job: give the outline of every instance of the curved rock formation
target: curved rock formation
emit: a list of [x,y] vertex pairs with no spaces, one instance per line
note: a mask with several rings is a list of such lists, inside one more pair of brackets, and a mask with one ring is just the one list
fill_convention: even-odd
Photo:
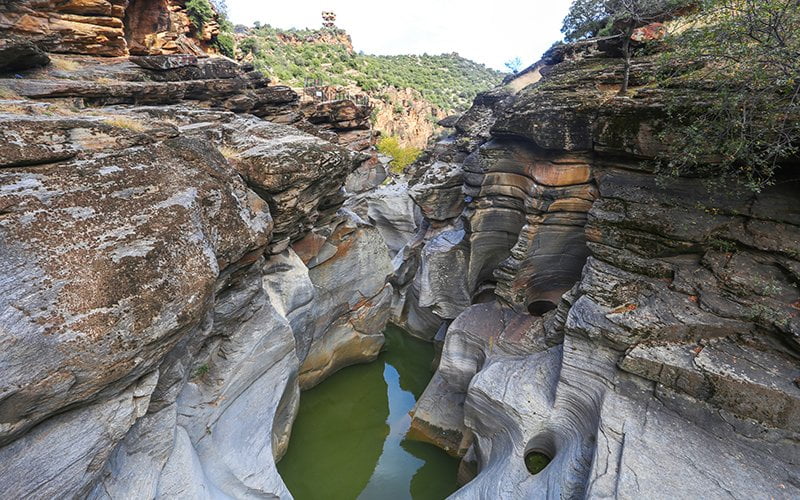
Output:
[[337,370],[352,363],[375,359],[384,343],[383,330],[388,320],[391,292],[385,280],[391,272],[391,264],[386,246],[378,230],[352,214],[345,214],[346,218],[319,232],[312,233],[314,237],[329,234],[321,243],[320,251],[308,262],[309,277],[316,290],[314,301],[314,333],[309,352],[300,370],[300,384],[303,389],[312,387]]
[[[642,85],[653,65],[646,57],[634,60],[631,95],[617,96],[623,66],[610,48],[587,41],[549,53],[542,62],[476,99],[474,107],[452,123],[456,134],[436,144],[411,170],[407,187],[371,170],[377,165],[359,111],[346,103],[302,110],[295,93],[227,60],[186,55],[111,59],[71,56],[50,67],[40,49],[108,55],[125,54],[124,7],[147,9],[146,2],[23,2],[0,5],[0,30],[38,37],[0,45],[20,77],[0,79],[0,421],[0,490],[24,498],[212,497],[265,498],[290,496],[274,467],[288,443],[301,389],[310,387],[347,364],[374,359],[384,342],[381,333],[388,319],[442,347],[437,372],[413,411],[413,434],[463,458],[459,498],[708,497],[800,497],[800,362],[800,186],[788,161],[774,186],[759,192],[710,192],[695,178],[658,183],[648,163],[662,148],[657,133],[667,89]],[[533,452],[548,464],[532,473],[524,461]],[[16,65],[25,56],[37,64]]]
[[[412,426],[417,436],[462,457],[463,487],[453,498],[710,497],[793,497],[800,494],[797,415],[800,408],[798,325],[800,221],[796,182],[790,175],[762,193],[743,192],[711,193],[695,179],[676,179],[665,187],[657,182],[646,161],[662,149],[654,133],[663,117],[664,89],[636,88],[630,97],[616,97],[622,65],[602,48],[582,48],[577,54],[546,60],[501,88],[478,97],[474,106],[455,123],[456,135],[438,144],[416,170],[410,191],[425,217],[416,238],[399,253],[405,258],[392,280],[396,287],[396,320],[418,335],[445,340],[438,370],[415,409]],[[526,469],[525,456],[533,450],[551,461],[535,476]],[[634,61],[635,82],[645,82],[652,65],[646,60]]]
[[383,344],[382,332],[389,316],[391,292],[385,278],[392,272],[389,250],[379,229],[343,207],[345,178],[368,157],[290,127],[230,111],[262,110],[261,116],[278,121],[300,121],[293,92],[284,101],[264,97],[281,91],[224,60],[157,56],[134,61],[78,59],[81,70],[36,69],[39,79],[1,80],[4,87],[14,85],[20,97],[0,101],[0,255],[0,286],[4,291],[0,322],[7,333],[2,339],[0,398],[0,488],[21,497],[289,497],[274,465],[288,444],[301,386],[308,387],[345,365],[374,359]]

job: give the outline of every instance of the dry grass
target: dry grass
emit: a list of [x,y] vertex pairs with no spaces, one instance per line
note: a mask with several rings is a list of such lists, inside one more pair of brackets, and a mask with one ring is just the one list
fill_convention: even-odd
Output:
[[56,69],[63,71],[76,71],[80,69],[81,65],[75,61],[69,59],[58,57],[51,57],[51,65]]
[[20,95],[11,89],[4,86],[0,86],[0,99],[5,99],[14,100],[23,99]]
[[47,107],[46,112],[52,114],[58,114],[73,115],[78,114],[83,115],[94,114],[94,111],[85,109],[81,109],[76,106],[75,103],[68,100],[56,101],[49,102]]
[[240,158],[240,152],[232,147],[225,145],[223,145],[218,147],[219,152],[228,160],[236,160]]
[[104,77],[99,77],[92,80],[96,83],[107,85],[116,83],[116,81],[110,78]]
[[147,128],[144,124],[138,121],[128,117],[122,116],[116,116],[116,117],[105,119],[104,122],[106,124],[113,127],[124,129],[136,132],[144,132]]
[[29,107],[22,106],[17,104],[10,104],[0,103],[0,112],[5,113],[19,115],[24,115],[31,114],[31,111]]

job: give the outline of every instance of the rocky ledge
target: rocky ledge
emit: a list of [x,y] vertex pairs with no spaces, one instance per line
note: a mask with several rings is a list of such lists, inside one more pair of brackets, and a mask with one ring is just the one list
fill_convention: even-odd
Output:
[[36,41],[37,45],[49,52],[107,56],[173,54],[188,54],[204,55],[213,37],[220,32],[215,14],[199,31],[194,27],[182,0],[17,0],[0,4],[0,34],[19,36]]
[[[394,320],[416,335],[442,343],[441,361],[433,380],[414,408],[413,434],[462,458],[461,479],[466,484],[453,498],[559,498],[612,497],[793,498],[800,495],[800,362],[800,201],[795,162],[786,164],[775,185],[758,194],[734,189],[711,193],[699,179],[680,178],[658,183],[649,162],[660,150],[657,133],[664,111],[665,90],[644,85],[654,65],[645,57],[634,61],[632,91],[619,97],[623,63],[601,47],[584,43],[580,51],[564,50],[477,99],[471,109],[452,124],[456,133],[438,144],[416,168],[409,191],[424,216],[414,239],[400,251],[393,281],[396,288]],[[528,471],[524,458],[535,451],[551,461],[536,475]]]
[[[385,217],[370,218],[381,205],[374,187],[384,179],[360,175],[376,161],[373,149],[347,141],[349,131],[365,129],[364,116],[326,111],[335,127],[316,126],[300,111],[297,97],[289,88],[272,86],[262,77],[225,59],[181,55],[105,59],[82,56],[57,56],[73,64],[32,69],[0,81],[0,285],[0,327],[5,332],[0,341],[0,489],[27,498],[233,497],[238,498],[290,497],[274,466],[287,447],[301,388],[309,388],[345,365],[374,359],[380,351],[391,304],[391,251],[382,234],[393,229]],[[345,183],[360,190],[360,202],[346,206]],[[413,220],[404,222],[408,238],[415,232]],[[406,243],[395,234],[394,252]]]

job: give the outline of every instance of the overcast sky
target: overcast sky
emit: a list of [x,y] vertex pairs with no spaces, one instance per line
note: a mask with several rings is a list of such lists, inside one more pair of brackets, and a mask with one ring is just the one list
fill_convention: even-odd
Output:
[[397,1],[353,0],[227,0],[229,16],[234,23],[250,26],[255,21],[281,28],[317,28],[321,26],[321,11],[326,10],[334,11],[338,16],[337,25],[347,30],[352,37],[355,50],[367,53],[384,55],[418,53],[434,54],[456,52],[463,56],[498,69],[505,69],[503,63],[518,56],[526,66],[536,61],[552,43],[561,38],[560,25],[572,0],[521,0],[489,1],[401,0]]

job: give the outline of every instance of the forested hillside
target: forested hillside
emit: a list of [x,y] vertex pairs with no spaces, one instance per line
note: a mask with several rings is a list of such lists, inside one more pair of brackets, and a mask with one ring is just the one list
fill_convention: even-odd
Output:
[[426,55],[373,56],[353,51],[348,36],[344,31],[336,29],[308,30],[280,30],[266,25],[255,28],[237,27],[238,57],[252,57],[256,66],[278,82],[301,87],[308,79],[321,81],[325,85],[356,85],[370,94],[390,86],[400,89],[410,88],[419,91],[426,100],[443,110],[456,111],[467,109],[478,92],[493,87],[501,81],[503,74],[455,54]]

